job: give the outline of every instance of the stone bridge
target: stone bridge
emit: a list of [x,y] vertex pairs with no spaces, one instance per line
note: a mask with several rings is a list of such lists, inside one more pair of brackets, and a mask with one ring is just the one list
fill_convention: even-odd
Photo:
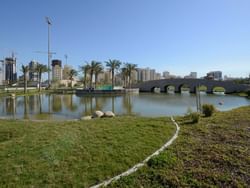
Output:
[[156,80],[148,81],[136,84],[133,85],[132,88],[139,88],[140,92],[150,92],[154,91],[155,88],[160,88],[161,93],[162,92],[167,92],[169,86],[173,86],[175,88],[175,92],[181,92],[181,88],[184,86],[189,88],[191,93],[195,93],[197,86],[205,86],[207,89],[207,93],[213,93],[213,89],[216,87],[222,87],[225,89],[225,93],[243,92],[244,91],[250,90],[250,86],[249,85],[237,84],[232,81],[220,81],[201,79],[163,79],[161,80]]

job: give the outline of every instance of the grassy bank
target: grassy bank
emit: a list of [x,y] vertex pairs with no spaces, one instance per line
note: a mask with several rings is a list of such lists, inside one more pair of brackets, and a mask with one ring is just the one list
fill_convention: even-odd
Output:
[[17,96],[30,96],[40,94],[49,93],[53,93],[53,90],[41,90],[40,93],[38,89],[33,89],[35,90],[27,90],[27,91],[25,94],[24,91],[12,90],[14,91],[1,91],[0,93],[0,97],[12,96],[11,95],[11,94],[15,94]]
[[88,187],[120,173],[141,161],[148,155],[152,153],[164,143],[173,135],[175,128],[169,118],[150,118],[128,117],[117,117],[113,119],[101,119],[88,121],[54,122],[9,121],[0,119],[0,187]]
[[250,184],[250,106],[226,112],[217,112],[213,117],[201,119],[200,123],[196,124],[191,124],[184,118],[177,118],[177,122],[181,125],[181,129],[180,134],[174,144],[161,154],[148,162],[147,166],[130,176],[123,178],[117,182],[113,183],[110,187],[248,187]]

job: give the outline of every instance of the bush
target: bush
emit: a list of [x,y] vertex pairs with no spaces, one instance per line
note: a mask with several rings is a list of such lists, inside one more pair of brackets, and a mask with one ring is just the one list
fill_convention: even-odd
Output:
[[199,122],[200,114],[197,112],[193,112],[192,114],[191,112],[189,116],[193,124],[194,123],[198,123]]
[[187,112],[185,116],[190,122],[191,120],[191,123],[198,123],[199,121],[200,115],[201,114],[197,112],[193,112],[191,108],[188,108]]
[[248,90],[247,93],[248,96],[250,96],[250,90]]
[[215,112],[215,108],[214,105],[210,104],[203,104],[202,107],[202,113],[206,116],[204,117],[208,117],[213,116],[211,115]]

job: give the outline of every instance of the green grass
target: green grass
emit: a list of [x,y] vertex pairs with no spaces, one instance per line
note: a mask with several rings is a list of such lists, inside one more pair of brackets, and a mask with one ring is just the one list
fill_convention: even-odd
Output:
[[110,187],[165,187],[248,187],[250,184],[250,106],[226,112],[216,112],[212,117],[206,118],[201,118],[198,124],[192,124],[184,117],[180,117],[176,118],[181,127],[180,135],[174,143],[166,150],[163,153],[149,161],[147,165],[132,175],[123,178],[118,181],[113,183]]
[[99,119],[88,121],[48,122],[46,121],[26,121],[0,120],[0,187],[88,187],[95,184],[112,177],[126,170],[144,159],[151,154],[166,142],[175,133],[175,127],[172,123],[169,118],[151,118],[129,117],[117,117],[113,119]]
[[6,91],[4,91],[0,92],[0,97],[10,96],[11,94],[15,94],[17,96],[27,96],[39,94],[50,93],[54,92],[51,90],[41,90],[41,92],[38,91],[38,89],[33,89],[35,90],[27,90],[27,91],[25,94],[24,91],[20,90]]

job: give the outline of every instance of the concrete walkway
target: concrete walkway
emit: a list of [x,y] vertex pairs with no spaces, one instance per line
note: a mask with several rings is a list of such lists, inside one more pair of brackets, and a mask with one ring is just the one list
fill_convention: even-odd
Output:
[[122,177],[127,176],[135,172],[140,168],[146,164],[152,157],[158,155],[169,146],[173,143],[173,142],[178,136],[178,135],[180,128],[172,116],[171,119],[173,123],[174,123],[176,127],[176,131],[173,137],[168,141],[159,149],[155,152],[149,156],[143,161],[142,162],[135,165],[131,168],[124,172],[114,177],[99,184],[95,185],[89,188],[97,188],[109,185],[111,182],[116,181]]

